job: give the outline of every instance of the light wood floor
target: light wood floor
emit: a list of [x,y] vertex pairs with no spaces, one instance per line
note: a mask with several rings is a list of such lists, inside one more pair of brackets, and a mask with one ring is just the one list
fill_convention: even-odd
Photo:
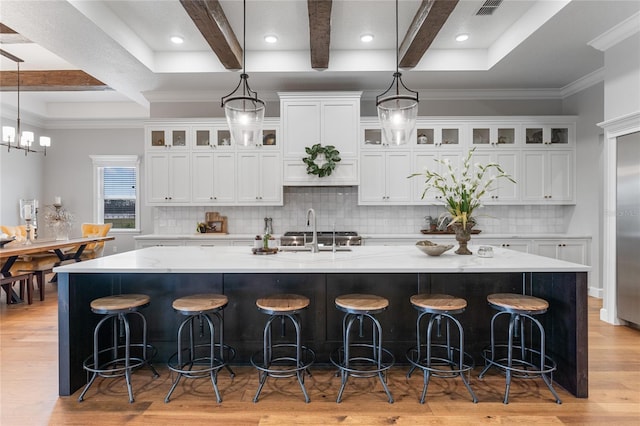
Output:
[[372,379],[350,379],[342,404],[335,403],[339,382],[331,369],[313,368],[314,376],[306,381],[312,402],[305,405],[298,384],[288,379],[269,379],[257,404],[252,402],[257,383],[257,373],[250,367],[234,367],[237,375],[233,381],[222,371],[219,382],[224,401],[217,405],[209,380],[185,380],[176,390],[170,403],[164,404],[163,399],[171,383],[169,372],[157,361],[161,376],[154,380],[146,370],[136,371],[132,380],[136,402],[129,404],[123,379],[97,380],[82,403],[77,402],[77,393],[71,397],[57,397],[57,309],[54,287],[48,284],[46,302],[34,301],[33,305],[5,305],[4,295],[0,300],[0,425],[91,425],[156,424],[287,425],[291,424],[312,425],[341,424],[349,425],[512,424],[579,424],[640,425],[640,331],[608,325],[599,320],[600,299],[589,299],[589,366],[590,396],[587,400],[574,398],[562,389],[558,389],[563,405],[556,405],[541,380],[516,381],[512,387],[509,405],[502,404],[503,377],[492,373],[483,382],[477,379],[478,370],[472,373],[471,384],[481,402],[473,404],[460,380],[433,379],[424,406],[417,402],[423,382],[419,373],[406,381],[404,367],[393,368],[388,383],[397,402],[389,404],[379,383]]

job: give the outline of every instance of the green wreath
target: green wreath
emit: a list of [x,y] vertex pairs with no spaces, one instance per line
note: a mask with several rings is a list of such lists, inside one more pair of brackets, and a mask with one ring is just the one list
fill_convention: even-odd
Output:
[[[323,177],[331,175],[336,166],[336,163],[340,162],[341,160],[339,151],[332,145],[328,145],[324,147],[319,143],[309,147],[305,147],[305,152],[309,155],[301,160],[306,164],[307,168],[306,170],[308,174],[316,175],[319,177]],[[315,161],[319,154],[324,155],[325,163],[320,166]]]

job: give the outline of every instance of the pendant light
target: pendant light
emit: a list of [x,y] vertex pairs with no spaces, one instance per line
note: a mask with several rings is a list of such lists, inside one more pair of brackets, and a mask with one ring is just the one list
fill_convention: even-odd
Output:
[[[402,81],[399,69],[398,19],[398,0],[396,0],[395,10],[396,20],[396,71],[393,75],[393,81],[387,90],[376,97],[376,102],[378,115],[382,128],[384,138],[389,144],[396,145],[407,144],[415,128],[418,109],[418,92],[408,89]],[[403,93],[399,92],[401,87],[404,89]]]
[[[0,55],[1,55],[15,62],[17,67],[17,111],[16,128],[9,126],[2,126],[1,132],[2,136],[2,140],[0,146],[6,146],[9,153],[13,149],[24,150],[25,156],[30,152],[41,152],[32,148],[35,138],[34,132],[28,131],[22,131],[21,127],[20,108],[20,63],[25,61],[0,48]],[[50,137],[40,136],[40,146],[44,147],[44,154],[46,157],[46,148],[51,146],[51,141]]]
[[257,93],[251,90],[247,81],[248,77],[245,71],[246,21],[246,0],[243,0],[243,42],[242,73],[240,76],[240,82],[232,92],[221,99],[221,103],[224,108],[227,121],[231,134],[231,138],[237,144],[245,146],[256,145],[260,145],[262,141],[262,128],[265,110],[265,103],[257,97]]

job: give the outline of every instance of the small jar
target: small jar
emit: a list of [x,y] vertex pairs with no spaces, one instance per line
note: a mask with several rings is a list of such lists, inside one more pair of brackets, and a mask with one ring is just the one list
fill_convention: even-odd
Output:
[[493,250],[491,246],[481,246],[478,248],[477,255],[480,257],[489,258],[493,257]]

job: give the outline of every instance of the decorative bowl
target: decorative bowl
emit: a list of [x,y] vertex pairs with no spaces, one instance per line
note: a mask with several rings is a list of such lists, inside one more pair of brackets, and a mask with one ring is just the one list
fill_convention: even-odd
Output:
[[426,240],[416,242],[416,247],[426,254],[430,256],[439,256],[443,253],[453,248],[453,245],[445,245],[437,244],[427,240]]

